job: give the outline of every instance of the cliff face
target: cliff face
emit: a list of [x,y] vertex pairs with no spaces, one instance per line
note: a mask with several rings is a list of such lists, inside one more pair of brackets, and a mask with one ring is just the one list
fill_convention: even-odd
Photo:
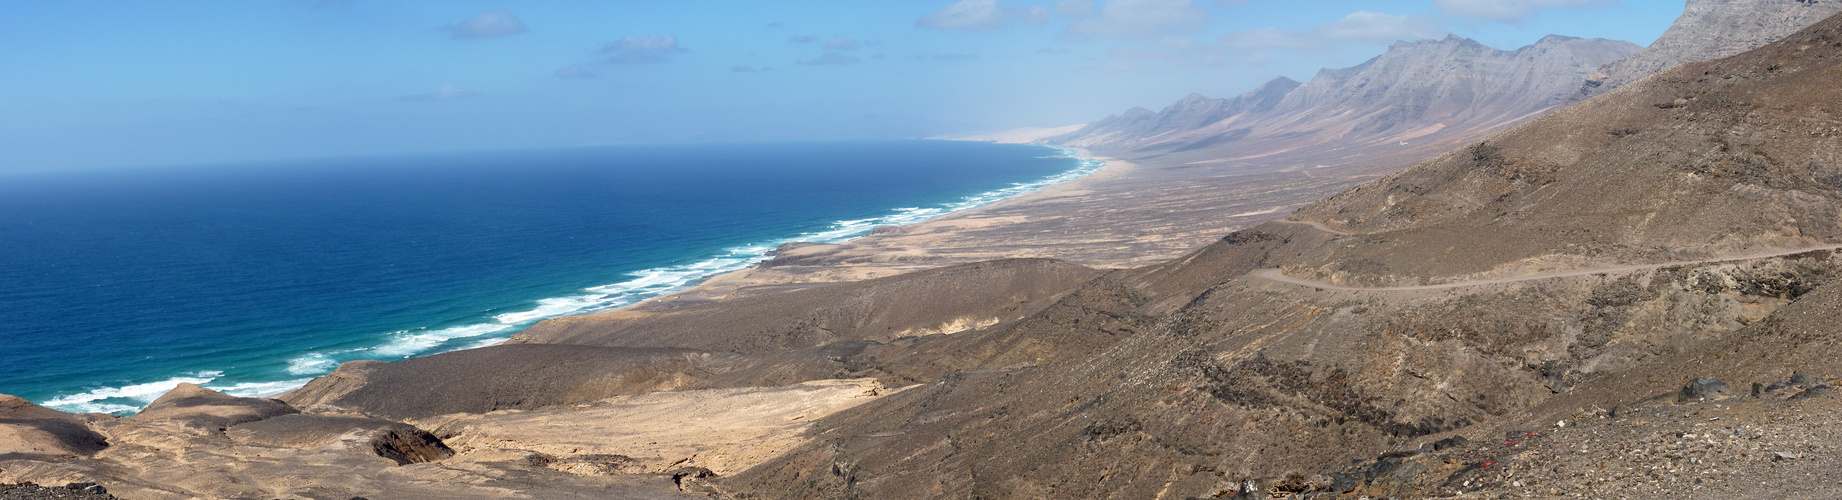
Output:
[[1683,13],[1659,39],[1635,54],[1607,65],[1594,73],[1579,90],[1579,97],[1592,97],[1678,64],[1729,57],[1770,43],[1842,11],[1842,1],[1832,0],[1690,0]]
[[1594,68],[1634,53],[1639,47],[1625,42],[1552,36],[1514,51],[1498,51],[1463,38],[1397,43],[1382,55],[1355,67],[1323,71],[1303,85],[1282,77],[1246,94],[1229,99],[1211,99],[1194,94],[1157,113],[1139,108],[1102,120],[1073,133],[1047,141],[1120,155],[1133,161],[1160,164],[1206,163],[1274,168],[1344,163],[1361,156],[1388,154],[1425,141],[1468,136],[1521,120],[1563,101]]

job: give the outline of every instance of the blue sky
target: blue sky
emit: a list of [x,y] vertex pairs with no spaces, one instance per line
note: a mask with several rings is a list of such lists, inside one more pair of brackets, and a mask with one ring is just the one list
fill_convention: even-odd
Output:
[[1398,39],[1436,38],[1451,33],[1509,50],[1551,34],[1651,42],[1682,12],[1683,0],[1421,0],[1417,1],[1139,0],[822,0],[781,1],[633,0],[523,3],[498,1],[272,0],[133,2],[0,0],[9,14],[0,18],[0,170],[31,170],[645,143],[900,138],[1088,122],[1136,105],[1158,109],[1193,91],[1216,97],[1235,95],[1280,75],[1305,81],[1319,68],[1358,65]]

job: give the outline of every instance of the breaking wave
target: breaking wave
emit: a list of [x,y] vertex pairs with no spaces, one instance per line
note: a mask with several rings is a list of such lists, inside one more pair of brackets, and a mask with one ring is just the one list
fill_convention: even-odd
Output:
[[300,353],[286,360],[285,372],[297,378],[284,380],[221,382],[223,371],[202,371],[155,382],[98,388],[45,401],[43,405],[68,412],[133,413],[181,383],[192,383],[237,396],[255,397],[276,395],[300,387],[314,377],[332,372],[341,362],[366,359],[393,360],[494,345],[524,327],[545,319],[604,311],[680,291],[713,276],[747,268],[768,258],[771,250],[790,242],[840,243],[862,236],[878,227],[915,224],[952,213],[978,208],[1091,174],[1105,166],[1103,161],[1082,157],[1073,149],[1059,148],[1060,156],[1077,160],[1074,168],[1037,181],[1017,183],[935,206],[895,208],[880,217],[836,221],[824,229],[776,239],[731,247],[692,263],[629,272],[630,280],[582,289],[578,294],[540,299],[526,305],[455,326],[417,328],[381,334],[380,342],[372,346]]

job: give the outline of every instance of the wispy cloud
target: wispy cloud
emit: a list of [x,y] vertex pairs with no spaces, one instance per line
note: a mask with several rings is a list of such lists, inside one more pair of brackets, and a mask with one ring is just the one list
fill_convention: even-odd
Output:
[[554,72],[554,76],[564,79],[580,79],[595,78],[597,74],[586,68],[582,64],[578,63],[558,69]]
[[1497,21],[1514,24],[1525,22],[1537,16],[1541,10],[1551,8],[1600,8],[1608,5],[1607,0],[1435,0],[1433,8],[1452,16],[1473,19]]
[[405,95],[395,98],[399,101],[435,101],[459,99],[476,95],[473,93],[463,89],[445,85],[435,91],[430,93]]
[[1108,60],[1092,69],[1108,72],[1141,72],[1150,68],[1144,63],[1155,62],[1167,66],[1196,68],[1219,67],[1235,62],[1252,65],[1266,64],[1274,59],[1274,52],[1308,53],[1330,51],[1343,45],[1354,44],[1384,45],[1399,40],[1415,40],[1444,37],[1448,32],[1438,26],[1439,18],[1428,15],[1396,15],[1359,11],[1335,21],[1321,25],[1297,29],[1268,28],[1235,32],[1220,36],[1213,43],[1199,42],[1187,37],[1165,37],[1140,43],[1115,46],[1108,50]]
[[847,51],[856,50],[862,47],[862,43],[856,40],[837,36],[833,36],[822,46],[828,50],[838,50]]
[[1076,40],[1084,40],[1096,38],[1151,39],[1196,33],[1211,21],[1207,12],[1190,0],[1110,0],[1100,5],[1093,15],[1078,20],[1068,26],[1063,36]]
[[770,67],[758,67],[737,65],[731,68],[732,73],[751,73],[768,72],[774,69]]
[[481,39],[502,37],[518,34],[527,31],[527,26],[515,15],[509,11],[502,10],[483,13],[472,18],[446,27],[454,39]]
[[977,31],[1002,28],[1013,22],[1028,24],[1042,24],[1049,20],[1051,11],[1048,7],[1039,5],[1011,5],[1002,3],[997,0],[959,0],[938,10],[924,15],[915,22],[916,27],[941,30],[954,30]]
[[1427,15],[1393,15],[1358,10],[1335,22],[1298,30],[1270,29],[1249,30],[1227,34],[1218,38],[1217,46],[1246,57],[1260,51],[1271,50],[1310,52],[1329,50],[1335,45],[1345,43],[1386,44],[1401,40],[1414,40],[1438,38],[1448,33],[1437,25],[1437,19]]
[[953,61],[967,61],[980,59],[977,54],[949,53],[929,53],[910,57],[911,59],[922,60]]
[[629,35],[598,50],[595,54],[603,56],[606,62],[617,64],[633,64],[665,62],[678,55],[689,51],[679,45],[678,41],[674,35],[643,36],[633,36]]
[[1055,5],[1055,13],[1058,15],[1076,18],[1086,17],[1092,14],[1095,6],[1093,0],[1060,0]]
[[826,52],[819,57],[811,60],[805,60],[797,61],[798,64],[812,66],[831,65],[843,66],[857,64],[862,59],[836,52]]

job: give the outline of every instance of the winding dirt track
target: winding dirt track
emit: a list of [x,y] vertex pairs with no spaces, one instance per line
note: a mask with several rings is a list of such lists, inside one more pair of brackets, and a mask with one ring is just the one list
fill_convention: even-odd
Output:
[[[1752,260],[1790,255],[1814,251],[1842,249],[1842,244],[1803,248],[1795,250],[1655,264],[1621,266],[1538,274],[1515,277],[1426,285],[1387,287],[1358,287],[1342,286],[1287,276],[1278,269],[1261,269],[1250,272],[1249,276],[1276,282],[1321,289],[1353,291],[1413,291],[1446,289],[1520,282],[1556,278],[1582,276],[1606,273],[1619,273],[1676,266]],[[1330,233],[1347,236],[1353,234],[1334,230],[1315,222],[1280,219],[1272,222],[1306,225]]]

